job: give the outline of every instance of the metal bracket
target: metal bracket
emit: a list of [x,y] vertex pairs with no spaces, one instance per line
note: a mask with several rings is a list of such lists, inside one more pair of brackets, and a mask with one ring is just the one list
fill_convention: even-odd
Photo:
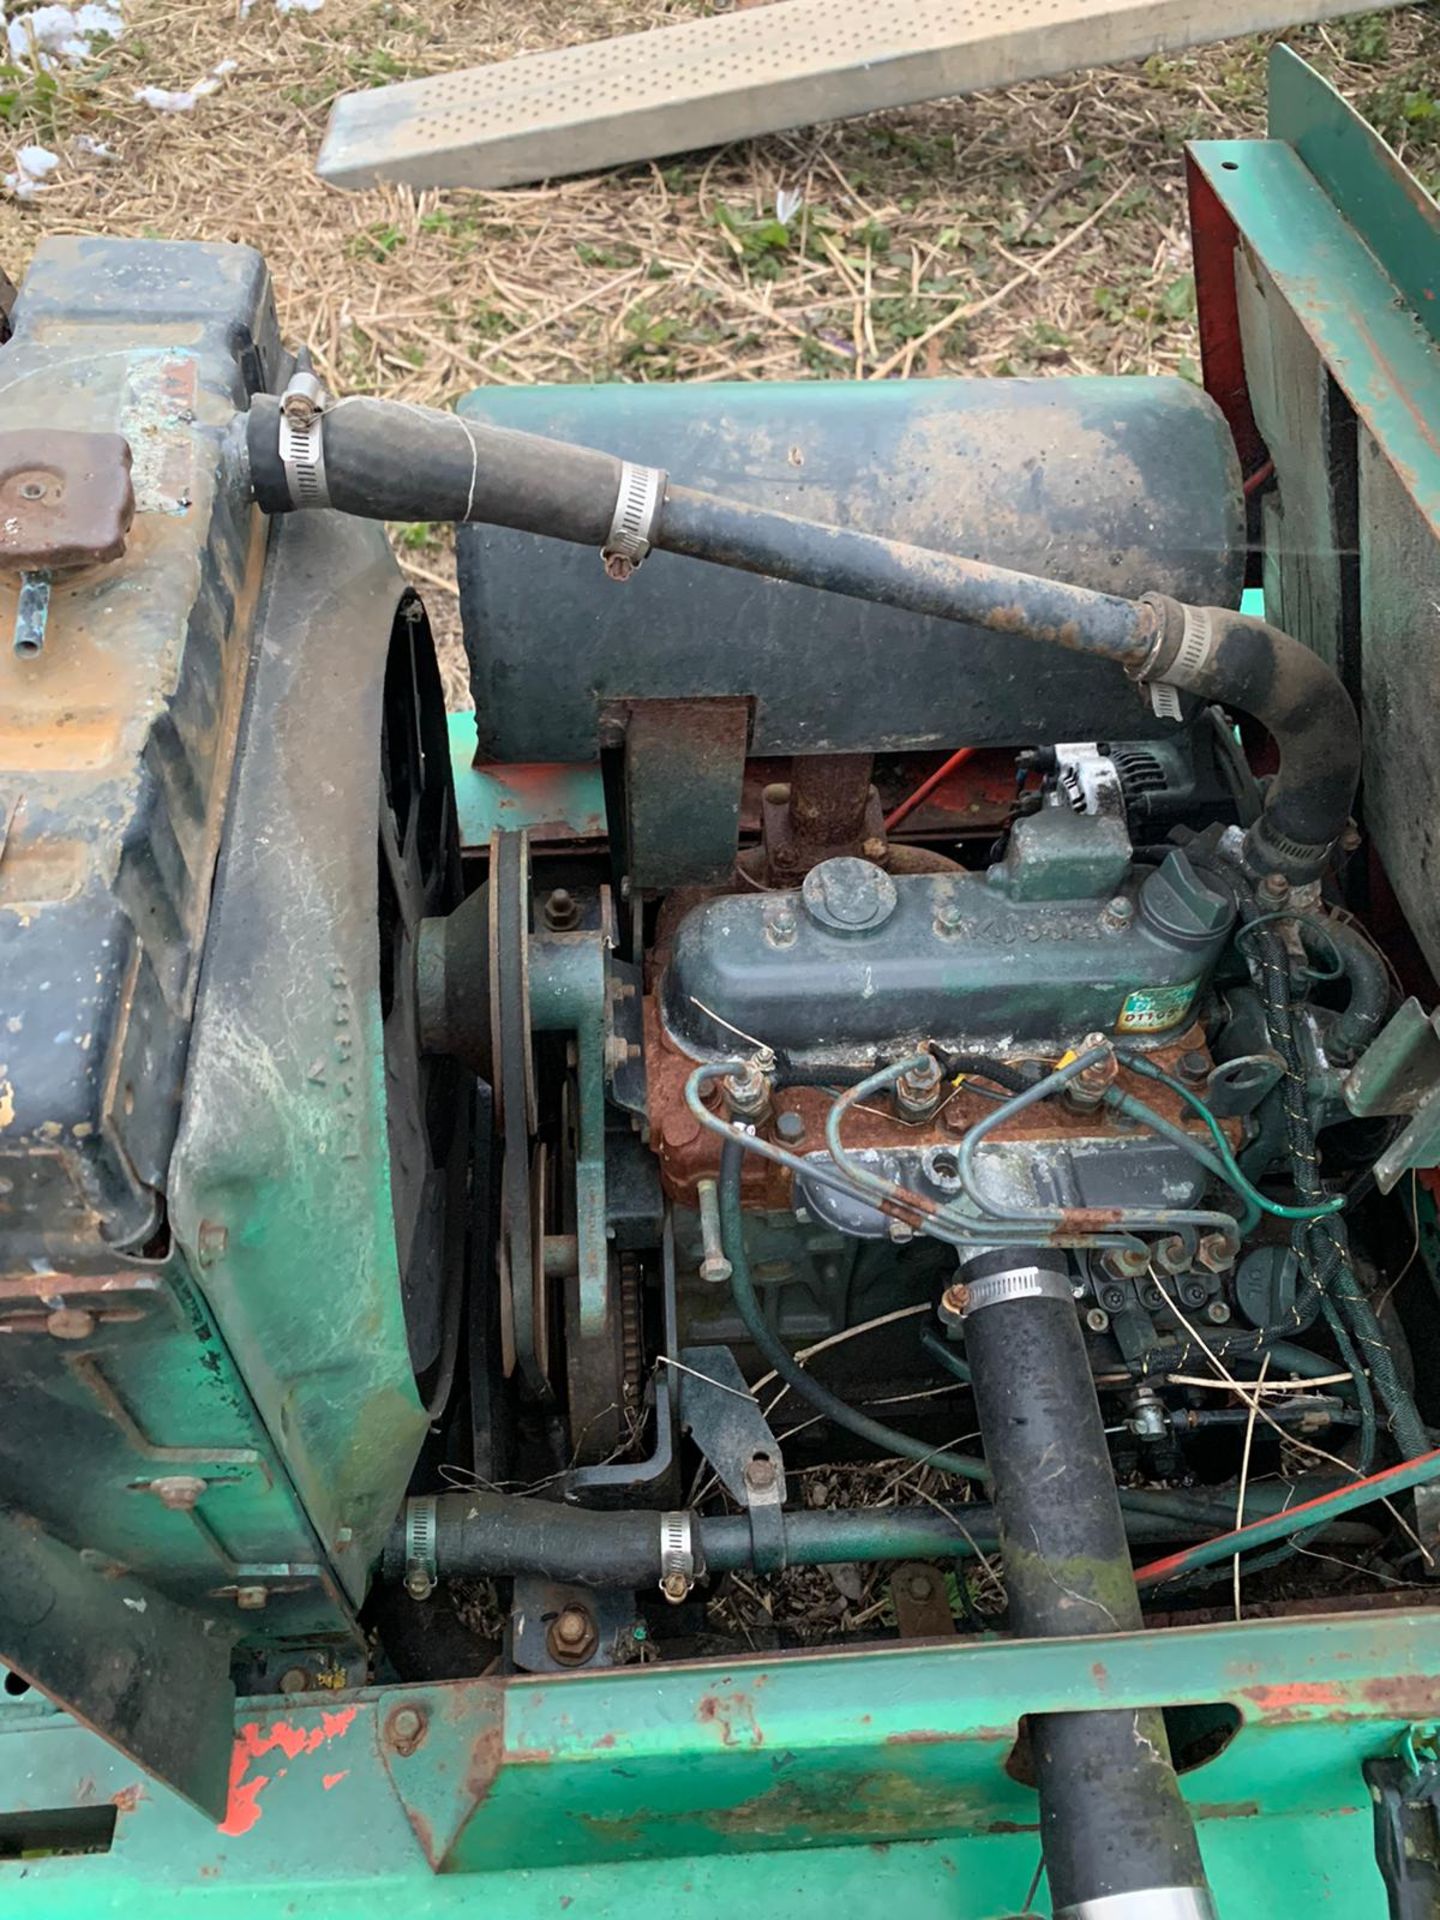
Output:
[[757,1571],[780,1571],[786,1563],[783,1508],[786,1495],[783,1454],[730,1349],[722,1346],[685,1347],[680,1359],[680,1418],[731,1497],[748,1512]]
[[1401,1754],[1364,1761],[1362,1770],[1372,1799],[1376,1861],[1388,1892],[1390,1920],[1430,1920],[1440,1908],[1440,1764],[1436,1752],[1434,1728],[1412,1728]]
[[1388,1194],[1407,1170],[1440,1166],[1440,1014],[1427,1015],[1419,1000],[1408,998],[1379,1033],[1346,1078],[1342,1089],[1346,1104],[1356,1117],[1410,1113],[1413,1120],[1376,1161],[1374,1176],[1381,1191]]

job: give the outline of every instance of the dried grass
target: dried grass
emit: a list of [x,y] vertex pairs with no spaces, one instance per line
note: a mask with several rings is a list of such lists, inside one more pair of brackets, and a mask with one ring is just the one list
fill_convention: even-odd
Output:
[[[528,190],[346,195],[322,185],[311,171],[330,102],[339,92],[645,26],[701,9],[687,0],[510,0],[329,0],[319,14],[281,16],[260,0],[247,19],[213,0],[130,0],[126,41],[57,85],[15,72],[0,80],[0,108],[15,144],[37,139],[63,155],[57,186],[27,204],[0,200],[0,261],[15,278],[41,234],[87,232],[250,242],[268,256],[288,337],[307,341],[334,387],[447,405],[472,386],[560,381],[848,378],[1054,372],[1197,373],[1181,151],[1187,138],[1253,133],[1263,128],[1265,40],[1253,40],[757,141]],[[1433,178],[1440,167],[1436,10],[1422,7],[1287,35],[1372,112]],[[399,529],[398,548],[453,637],[452,560],[443,529]],[[188,87],[227,56],[239,66],[191,115],[160,115],[132,99],[137,85]],[[780,190],[803,196],[788,226],[774,218]],[[446,682],[458,704],[467,697],[453,645]],[[83,152],[77,134],[106,143],[113,160]]]

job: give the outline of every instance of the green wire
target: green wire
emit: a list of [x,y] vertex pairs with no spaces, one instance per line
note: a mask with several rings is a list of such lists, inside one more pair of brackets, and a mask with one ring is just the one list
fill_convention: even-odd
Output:
[[1222,1128],[1204,1101],[1181,1082],[1133,1051],[1117,1051],[1117,1056],[1130,1069],[1167,1087],[1202,1118],[1211,1134],[1228,1179],[1237,1192],[1265,1212],[1279,1219],[1294,1221],[1313,1221],[1336,1213],[1345,1206],[1345,1195],[1333,1195],[1318,1204],[1292,1206],[1269,1199],[1254,1186],[1240,1168]]

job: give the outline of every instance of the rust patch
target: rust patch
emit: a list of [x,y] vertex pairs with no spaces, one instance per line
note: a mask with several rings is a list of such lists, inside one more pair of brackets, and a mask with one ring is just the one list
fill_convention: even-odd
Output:
[[718,1727],[722,1745],[758,1748],[764,1744],[764,1734],[758,1722],[750,1695],[740,1689],[730,1693],[708,1693],[701,1697],[696,1716],[702,1723]]
[[1260,1812],[1259,1802],[1251,1799],[1233,1802],[1191,1802],[1191,1811],[1196,1820],[1245,1818],[1258,1816]]
[[472,1745],[466,1779],[466,1790],[477,1807],[487,1799],[495,1784],[504,1758],[504,1736],[502,1726],[497,1722],[479,1735]]
[[111,1796],[111,1802],[117,1810],[117,1814],[130,1815],[136,1812],[141,1801],[145,1796],[143,1787],[138,1782],[118,1791]]
[[[698,1062],[677,1047],[661,1023],[658,989],[647,995],[644,1009],[645,1053],[652,1143],[667,1196],[678,1206],[698,1207],[697,1181],[718,1178],[722,1142],[715,1133],[698,1125],[684,1100],[685,1083]],[[918,1126],[892,1117],[878,1100],[848,1114],[843,1141],[858,1150],[902,1144],[919,1150],[954,1145],[956,1138],[993,1111],[993,1103],[961,1083],[931,1120]],[[991,1136],[997,1141],[1069,1141],[1108,1137],[1121,1131],[1109,1113],[1085,1114],[1058,1100],[1048,1100],[1011,1118]],[[797,1086],[781,1091],[764,1131],[769,1138],[781,1112],[798,1116],[803,1131],[791,1145],[802,1154],[824,1144],[824,1124],[833,1096],[822,1087]],[[791,1171],[750,1153],[742,1164],[742,1203],[747,1209],[785,1211],[793,1204]],[[1176,1094],[1121,1069],[1115,1083],[1200,1140],[1209,1138]],[[1181,1054],[1200,1053],[1210,1059],[1203,1030],[1197,1023],[1150,1054],[1156,1065],[1174,1074]],[[1101,1231],[1114,1223],[1114,1210],[1075,1209],[1069,1219],[1096,1223],[1071,1227],[1074,1233]],[[936,1202],[921,1194],[913,1211],[896,1201],[881,1203],[881,1210],[913,1224],[918,1214],[934,1212]],[[1223,1122],[1233,1147],[1241,1143],[1242,1122]]]

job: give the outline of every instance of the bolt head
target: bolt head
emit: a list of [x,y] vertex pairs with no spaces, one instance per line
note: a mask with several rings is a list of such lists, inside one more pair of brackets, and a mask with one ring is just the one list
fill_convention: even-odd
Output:
[[197,1476],[176,1475],[161,1477],[151,1482],[149,1490],[158,1497],[164,1507],[175,1511],[192,1511],[207,1487],[204,1479]]
[[307,1670],[301,1667],[293,1667],[285,1671],[281,1676],[279,1682],[279,1691],[284,1694],[297,1694],[309,1691],[311,1687],[311,1678]]
[[918,1600],[928,1597],[932,1590],[932,1584],[930,1578],[926,1575],[918,1572],[909,1576],[907,1582],[908,1591],[911,1597]]
[[1094,1305],[1085,1313],[1085,1324],[1090,1331],[1097,1334],[1101,1334],[1107,1331],[1110,1325],[1110,1315],[1102,1308]]
[[434,1591],[436,1580],[427,1568],[417,1565],[408,1568],[404,1577],[404,1585],[407,1593],[414,1601],[426,1601]]
[[571,1607],[563,1610],[555,1622],[555,1637],[560,1644],[570,1646],[582,1644],[590,1632],[590,1619],[583,1609]]
[[969,1291],[964,1282],[955,1282],[946,1288],[939,1303],[938,1312],[941,1321],[948,1325],[958,1325],[963,1319],[968,1305]]
[[747,1462],[744,1472],[744,1478],[747,1486],[756,1491],[767,1491],[773,1489],[777,1483],[778,1475],[776,1464],[771,1457],[757,1455]]
[[660,1591],[665,1600],[672,1605],[682,1604],[688,1597],[693,1585],[684,1573],[672,1572],[663,1577],[660,1584]]
[[427,1716],[421,1708],[403,1705],[392,1710],[385,1724],[384,1736],[387,1745],[403,1756],[414,1752],[423,1741],[427,1730]]
[[263,1585],[239,1585],[235,1591],[235,1602],[238,1609],[245,1611],[257,1611],[265,1609],[268,1599],[268,1589]]
[[804,1118],[798,1111],[787,1110],[777,1115],[776,1130],[779,1138],[787,1142],[797,1142],[805,1138],[806,1128]]
[[1222,1325],[1228,1323],[1231,1317],[1231,1312],[1229,1307],[1224,1301],[1216,1300],[1209,1303],[1205,1309],[1205,1317],[1211,1324]]
[[96,1323],[95,1315],[85,1309],[62,1307],[51,1312],[46,1319],[46,1330],[52,1337],[63,1340],[76,1341],[88,1338],[95,1331]]
[[1281,873],[1269,873],[1261,881],[1260,891],[1266,899],[1273,902],[1282,903],[1288,899],[1291,890],[1289,880]]

